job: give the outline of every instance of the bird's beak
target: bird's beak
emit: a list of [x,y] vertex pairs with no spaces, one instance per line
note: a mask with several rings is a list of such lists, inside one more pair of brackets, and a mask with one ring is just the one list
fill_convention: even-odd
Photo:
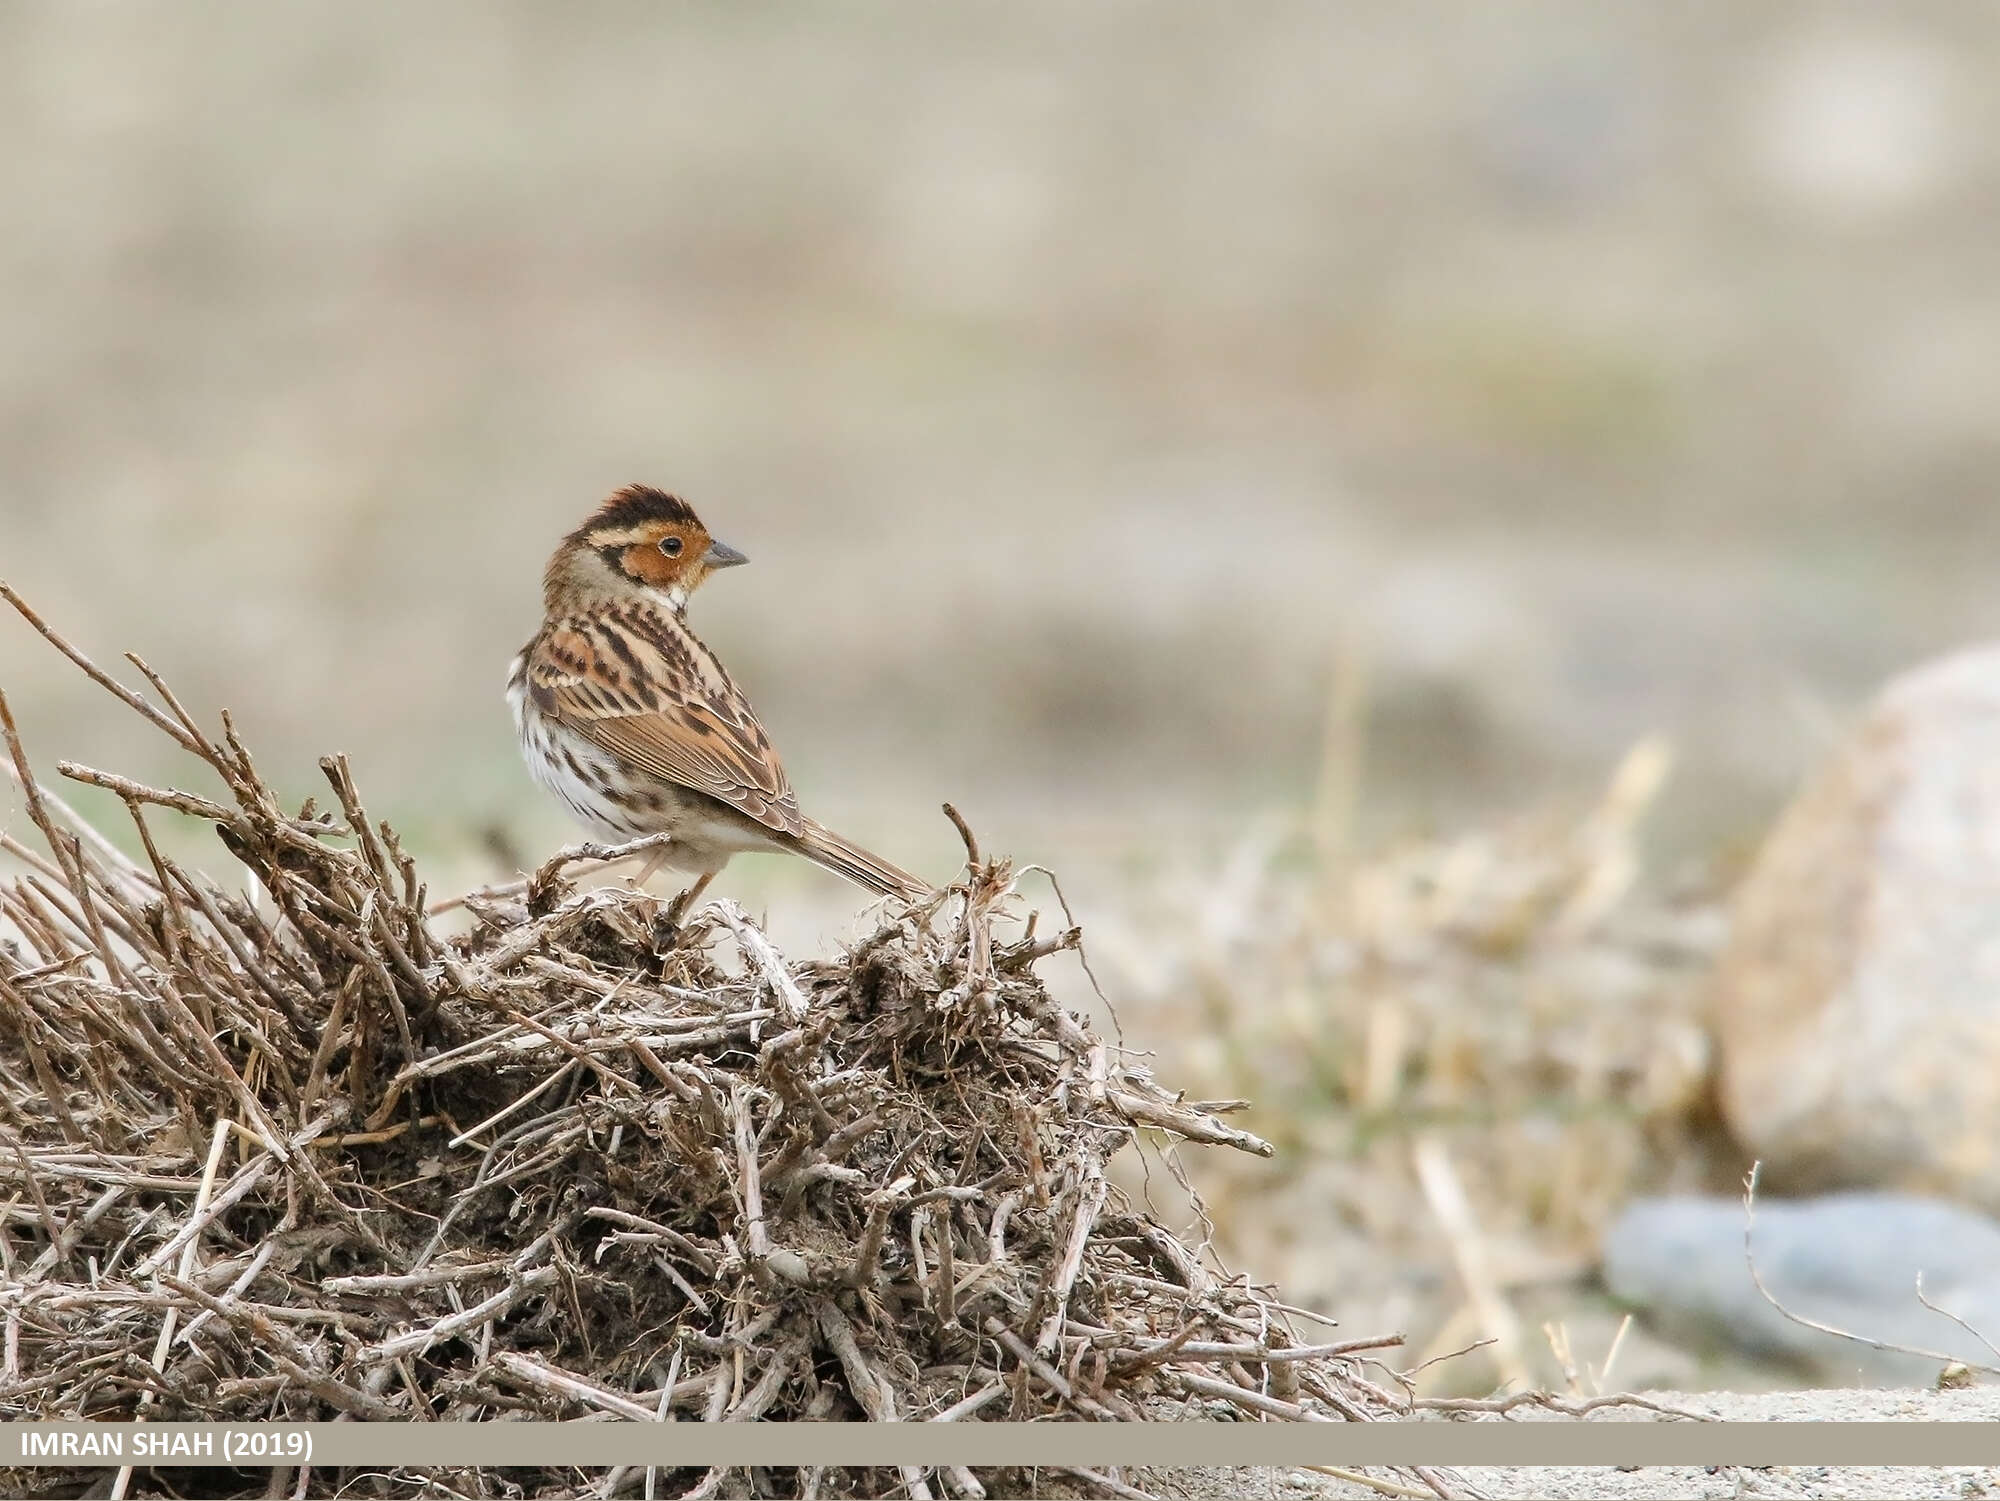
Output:
[[720,541],[712,541],[702,560],[708,569],[719,569],[743,564],[749,561],[746,555],[734,548]]

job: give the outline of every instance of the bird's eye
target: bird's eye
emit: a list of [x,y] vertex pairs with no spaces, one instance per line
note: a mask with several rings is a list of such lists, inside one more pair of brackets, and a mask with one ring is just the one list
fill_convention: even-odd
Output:
[[671,557],[678,556],[683,550],[684,542],[679,536],[669,536],[662,539],[659,543],[659,550],[665,555]]

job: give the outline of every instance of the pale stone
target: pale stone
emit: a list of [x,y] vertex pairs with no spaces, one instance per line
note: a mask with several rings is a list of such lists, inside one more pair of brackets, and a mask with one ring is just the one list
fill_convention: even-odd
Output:
[[[1640,1312],[1657,1333],[1700,1351],[1722,1347],[1804,1368],[1816,1380],[1831,1385],[1929,1386],[1951,1361],[1987,1368],[1996,1362],[1987,1338],[2000,1338],[2000,1223],[1951,1203],[1891,1193],[1853,1192],[1797,1201],[1758,1197],[1752,1243],[1757,1277],[1746,1253],[1745,1208],[1738,1198],[1672,1197],[1640,1200],[1628,1205],[1604,1236],[1603,1279],[1614,1298]],[[1858,1337],[1847,1340],[1788,1318],[1785,1311]],[[1947,1313],[1929,1310],[1916,1294],[1920,1275],[1924,1298]],[[1863,1340],[1904,1347],[1899,1350],[1873,1348]]]
[[1839,1186],[1891,1187],[1944,1194],[2000,1210],[2000,645],[1956,653],[1893,681],[1849,740],[1785,813],[1735,899],[1732,932],[1713,990],[1723,1112],[1740,1143],[1766,1163],[1766,1182],[1794,1191]]

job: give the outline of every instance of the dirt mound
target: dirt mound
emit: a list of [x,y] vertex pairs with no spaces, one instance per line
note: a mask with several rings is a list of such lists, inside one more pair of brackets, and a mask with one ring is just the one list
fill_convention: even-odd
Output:
[[[221,778],[214,800],[65,764],[62,773],[124,800],[145,858],[130,858],[36,781],[0,698],[13,769],[47,852],[0,835],[25,872],[0,884],[0,1173],[10,1190],[0,1407],[10,1419],[383,1420],[692,1416],[715,1420],[1389,1416],[1392,1404],[1354,1359],[1395,1339],[1305,1345],[1272,1293],[1226,1277],[1105,1180],[1106,1159],[1146,1132],[1266,1154],[1270,1147],[1155,1082],[1142,1062],[1062,1010],[1036,973],[1037,961],[1081,942],[1075,926],[1042,934],[1005,863],[969,850],[965,874],[835,958],[789,966],[741,911],[716,901],[674,924],[664,903],[633,889],[571,886],[577,851],[516,884],[434,905],[392,830],[369,819],[344,760],[322,762],[338,811],[283,811],[230,726],[211,736],[141,662],[151,698],[100,671],[6,594],[58,648]],[[979,1494],[971,1473],[782,1472],[643,1477],[672,1494]],[[254,879],[249,895],[162,855],[148,822],[162,808],[208,822]],[[611,1495],[642,1480],[553,1469],[506,1477],[518,1495]],[[486,1493],[491,1476],[392,1476],[386,1494]],[[334,1495],[338,1475],[296,1476],[299,1495]],[[120,1477],[121,1494],[172,1494],[144,1475]],[[1085,1489],[1130,1495],[1111,1477],[1082,1477]],[[445,909],[471,914],[468,930],[447,934]],[[243,1475],[240,1494],[263,1494],[268,1475]]]

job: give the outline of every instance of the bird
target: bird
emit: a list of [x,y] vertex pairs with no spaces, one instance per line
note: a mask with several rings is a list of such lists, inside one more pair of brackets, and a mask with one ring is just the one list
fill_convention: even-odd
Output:
[[528,770],[593,837],[622,841],[666,834],[634,882],[640,886],[663,864],[695,877],[669,910],[676,923],[734,854],[772,850],[802,856],[872,892],[914,900],[929,892],[929,884],[805,816],[767,734],[746,697],[685,618],[692,596],[713,573],[747,563],[745,554],[713,537],[685,500],[649,485],[632,484],[615,491],[556,547],[544,573],[544,623],[510,665],[507,696]]

